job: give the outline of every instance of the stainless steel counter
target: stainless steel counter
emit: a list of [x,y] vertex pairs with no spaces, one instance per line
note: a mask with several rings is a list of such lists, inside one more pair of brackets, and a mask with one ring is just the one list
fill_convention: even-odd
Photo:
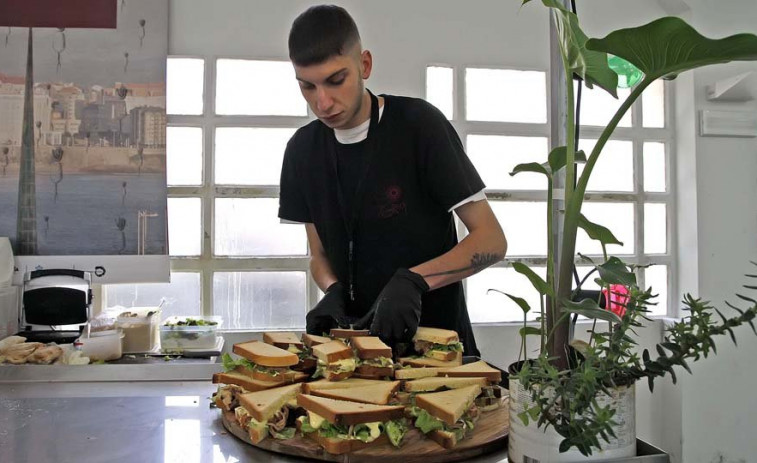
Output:
[[[209,381],[177,383],[153,382],[126,383],[0,384],[0,462],[68,463],[123,462],[229,463],[236,462],[302,462],[306,460],[280,455],[255,448],[227,433],[221,423],[219,410],[209,408],[209,397],[216,388]],[[470,461],[486,463],[506,462],[506,451]]]

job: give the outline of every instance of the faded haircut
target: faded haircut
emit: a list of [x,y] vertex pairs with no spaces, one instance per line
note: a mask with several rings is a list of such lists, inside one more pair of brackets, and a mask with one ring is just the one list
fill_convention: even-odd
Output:
[[344,54],[360,41],[358,29],[353,19],[344,8],[333,5],[317,5],[309,8],[294,20],[289,34],[288,43],[290,60],[297,66],[307,66],[321,63],[332,57]]

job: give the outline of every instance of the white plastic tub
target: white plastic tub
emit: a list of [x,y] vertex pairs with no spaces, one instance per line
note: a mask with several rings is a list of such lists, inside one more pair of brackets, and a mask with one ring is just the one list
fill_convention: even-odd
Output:
[[[160,310],[156,307],[133,307],[122,313],[116,318],[116,327],[124,332],[124,342],[123,349],[124,353],[144,353],[154,351],[158,346],[158,330],[160,322]],[[123,316],[126,311],[135,316]]]

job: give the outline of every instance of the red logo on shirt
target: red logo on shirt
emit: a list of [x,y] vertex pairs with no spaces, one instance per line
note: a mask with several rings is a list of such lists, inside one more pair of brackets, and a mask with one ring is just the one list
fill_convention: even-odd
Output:
[[385,189],[383,197],[378,202],[378,216],[383,219],[387,219],[398,215],[401,213],[406,213],[406,203],[402,199],[403,194],[400,186],[396,185],[390,185]]

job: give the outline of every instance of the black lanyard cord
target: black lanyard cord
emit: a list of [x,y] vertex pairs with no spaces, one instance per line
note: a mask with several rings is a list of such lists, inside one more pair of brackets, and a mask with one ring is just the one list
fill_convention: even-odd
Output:
[[361,209],[364,183],[369,174],[371,163],[378,149],[378,144],[376,134],[379,118],[378,98],[368,90],[371,104],[371,114],[366,143],[366,158],[363,172],[355,190],[351,214],[349,218],[346,203],[342,189],[337,165],[336,140],[335,136],[328,137],[328,150],[332,165],[337,181],[336,190],[342,218],[348,237],[348,284],[350,301],[355,302],[355,264],[354,260],[355,250],[355,232]]

